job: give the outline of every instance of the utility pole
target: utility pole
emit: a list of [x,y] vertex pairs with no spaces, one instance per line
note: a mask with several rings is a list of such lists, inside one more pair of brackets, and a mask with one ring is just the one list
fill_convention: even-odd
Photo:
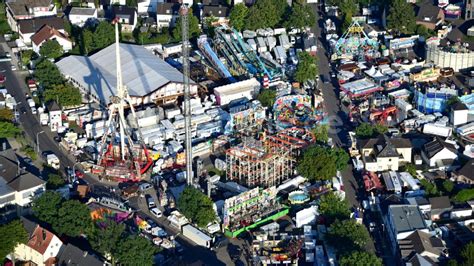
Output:
[[189,30],[188,14],[189,10],[185,4],[182,4],[180,10],[182,37],[182,44],[183,66],[183,74],[184,96],[184,107],[185,129],[185,145],[186,167],[186,176],[188,185],[193,185],[193,177],[194,179],[192,168],[192,154],[191,131],[191,121],[190,98],[190,82],[189,77],[190,73],[189,66],[189,38],[188,34]]

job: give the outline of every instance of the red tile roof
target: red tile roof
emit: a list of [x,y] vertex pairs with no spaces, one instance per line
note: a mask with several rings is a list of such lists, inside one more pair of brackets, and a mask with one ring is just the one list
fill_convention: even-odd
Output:
[[51,241],[55,235],[54,234],[38,225],[35,229],[28,242],[28,246],[33,249],[39,252],[40,254],[44,254],[48,247]]
[[39,45],[44,41],[46,41],[50,39],[55,36],[69,41],[69,38],[64,34],[60,32],[56,29],[55,28],[48,25],[44,25],[42,28],[31,37],[31,41],[37,45]]

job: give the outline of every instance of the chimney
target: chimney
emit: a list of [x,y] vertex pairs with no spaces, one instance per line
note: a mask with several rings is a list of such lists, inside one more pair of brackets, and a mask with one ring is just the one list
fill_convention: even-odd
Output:
[[45,241],[47,236],[46,232],[43,228],[42,230],[42,241]]

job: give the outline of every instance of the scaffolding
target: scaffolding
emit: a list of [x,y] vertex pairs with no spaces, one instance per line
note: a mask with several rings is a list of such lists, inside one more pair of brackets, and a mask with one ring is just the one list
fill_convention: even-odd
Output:
[[309,131],[305,129],[295,128],[290,128],[268,137],[263,142],[257,141],[233,147],[226,151],[226,172],[228,179],[235,181],[250,188],[257,187],[268,187],[278,185],[290,178],[296,166],[296,159],[300,151],[315,142],[315,136]]

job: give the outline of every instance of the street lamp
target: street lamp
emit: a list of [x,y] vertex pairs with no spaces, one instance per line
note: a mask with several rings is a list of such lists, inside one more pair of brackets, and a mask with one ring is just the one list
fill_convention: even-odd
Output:
[[36,133],[36,139],[37,151],[38,155],[40,151],[39,140],[39,134],[44,133],[44,131],[39,131],[41,132]]

